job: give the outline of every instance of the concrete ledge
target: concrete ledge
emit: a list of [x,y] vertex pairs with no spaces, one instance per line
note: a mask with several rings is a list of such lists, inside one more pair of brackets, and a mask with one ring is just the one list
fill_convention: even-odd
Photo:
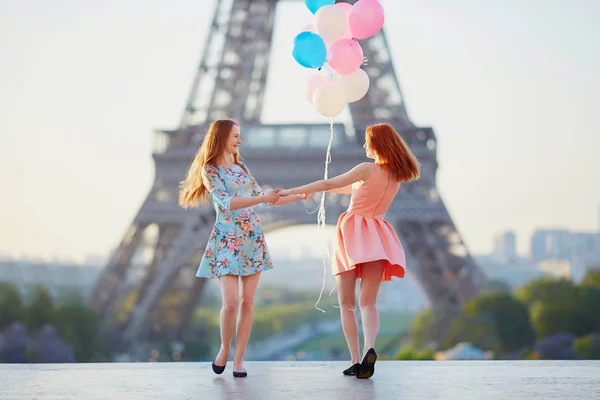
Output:
[[248,378],[233,378],[231,360],[224,374],[218,376],[213,373],[209,363],[136,363],[16,365],[12,364],[0,364],[0,400],[13,400],[128,399],[158,399],[162,400],[189,399],[309,399],[313,400],[332,399],[480,399],[489,400],[502,399],[600,399],[600,361],[472,361],[416,362],[382,361],[377,363],[375,375],[369,380],[358,380],[353,377],[346,377],[340,372],[350,364],[343,362],[246,362],[245,366],[248,372]]

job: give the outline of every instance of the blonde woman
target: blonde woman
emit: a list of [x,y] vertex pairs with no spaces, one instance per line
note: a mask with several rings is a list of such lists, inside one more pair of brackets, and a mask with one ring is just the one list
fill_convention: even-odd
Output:
[[188,171],[187,179],[181,183],[179,202],[185,208],[212,202],[217,212],[215,225],[210,236],[196,276],[202,278],[218,278],[222,297],[220,318],[221,347],[212,365],[215,374],[223,374],[229,355],[231,343],[235,331],[235,353],[233,361],[233,377],[246,377],[247,373],[243,366],[243,359],[252,327],[254,299],[261,272],[273,268],[260,221],[252,207],[265,203],[279,205],[303,199],[303,194],[280,198],[279,190],[263,192],[247,168],[240,160],[239,147],[242,143],[239,125],[232,120],[224,119],[212,123]]

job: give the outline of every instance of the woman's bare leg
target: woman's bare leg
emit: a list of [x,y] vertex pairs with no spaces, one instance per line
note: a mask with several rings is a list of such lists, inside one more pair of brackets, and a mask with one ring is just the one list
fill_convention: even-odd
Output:
[[240,314],[237,326],[235,345],[234,371],[240,372],[244,371],[243,364],[243,359],[251,331],[253,320],[253,308],[255,295],[261,273],[259,272],[252,275],[241,277],[241,291]]
[[374,261],[362,265],[360,290],[359,299],[359,304],[361,315],[364,339],[363,358],[369,348],[374,348],[377,335],[380,323],[379,314],[376,305],[377,297],[385,265],[385,261]]
[[343,330],[350,354],[352,364],[359,363],[359,348],[358,325],[356,317],[356,297],[355,293],[356,281],[356,269],[344,272],[336,276],[336,282],[340,307],[340,316]]
[[215,365],[219,366],[223,366],[227,363],[232,339],[234,334],[237,314],[239,304],[238,283],[238,276],[226,275],[219,278],[222,300],[222,307],[220,313],[220,322],[221,348],[214,361]]

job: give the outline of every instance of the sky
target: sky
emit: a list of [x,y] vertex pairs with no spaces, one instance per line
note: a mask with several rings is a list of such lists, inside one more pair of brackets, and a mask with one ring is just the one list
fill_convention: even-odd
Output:
[[[154,130],[176,128],[198,64],[213,9],[213,1],[91,0],[2,0],[0,10],[0,254],[16,257],[65,258],[83,260],[86,256],[107,254],[120,240],[152,185],[154,169],[151,157]],[[385,30],[410,117],[417,125],[434,127],[438,140],[438,189],[470,252],[477,254],[491,252],[494,235],[508,229],[516,231],[519,253],[527,254],[532,232],[538,228],[562,228],[580,231],[595,231],[600,223],[600,120],[596,117],[600,104],[600,24],[600,2],[593,0],[550,1],[410,0],[382,0],[386,15]],[[304,99],[304,88],[310,72],[297,64],[291,56],[292,39],[313,17],[301,1],[288,0],[279,5],[263,115],[263,122],[325,122]]]

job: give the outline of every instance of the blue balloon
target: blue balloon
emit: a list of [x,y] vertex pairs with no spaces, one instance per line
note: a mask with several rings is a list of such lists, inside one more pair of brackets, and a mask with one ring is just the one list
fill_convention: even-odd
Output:
[[318,11],[317,10],[323,6],[328,5],[333,5],[335,2],[335,0],[305,0],[305,3],[308,9],[314,14]]
[[301,65],[307,68],[320,68],[325,64],[327,57],[327,49],[324,41],[318,34],[306,31],[297,35],[294,40],[294,47],[292,53],[295,60]]

